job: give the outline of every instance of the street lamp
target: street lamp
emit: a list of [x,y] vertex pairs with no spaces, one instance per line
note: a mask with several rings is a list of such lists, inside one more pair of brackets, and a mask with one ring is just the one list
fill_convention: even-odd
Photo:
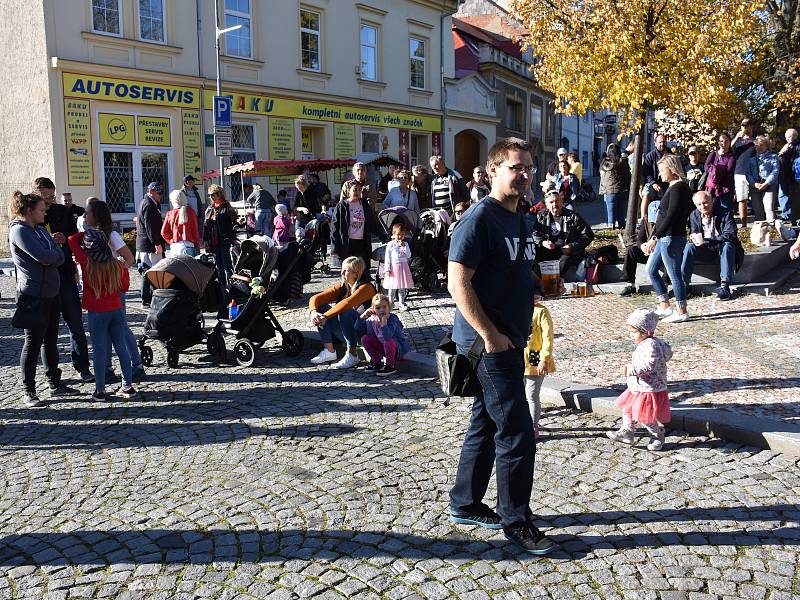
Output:
[[[218,97],[222,95],[221,69],[220,66],[220,39],[223,34],[237,30],[242,28],[242,24],[223,29],[220,29],[220,25],[219,4],[214,0],[215,4],[215,25],[216,37],[215,41],[216,55],[216,73],[217,93]],[[219,168],[220,186],[224,188],[224,156],[219,156]]]

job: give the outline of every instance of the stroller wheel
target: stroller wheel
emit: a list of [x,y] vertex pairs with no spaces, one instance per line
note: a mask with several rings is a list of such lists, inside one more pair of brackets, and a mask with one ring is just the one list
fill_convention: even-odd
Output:
[[152,366],[153,362],[153,351],[151,347],[144,345],[140,345],[140,354],[142,359],[142,363],[146,366]]
[[244,367],[248,367],[252,365],[255,359],[255,354],[256,350],[252,343],[249,340],[243,339],[236,342],[234,346],[233,350],[237,364]]
[[301,332],[295,329],[292,329],[285,332],[282,341],[282,348],[287,356],[294,357],[299,355],[302,351],[304,344],[304,338]]
[[223,336],[215,330],[208,335],[207,344],[207,350],[210,356],[211,356],[220,364],[227,362],[227,354]]
[[167,363],[170,368],[177,368],[179,363],[179,352],[172,350],[167,352]]
[[326,275],[330,274],[331,270],[329,266],[326,264],[324,262],[320,268],[321,273],[325,274]]

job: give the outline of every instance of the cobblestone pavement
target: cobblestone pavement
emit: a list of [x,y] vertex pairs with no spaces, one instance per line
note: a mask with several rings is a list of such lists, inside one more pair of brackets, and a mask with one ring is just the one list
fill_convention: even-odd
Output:
[[[741,296],[729,302],[719,302],[716,297],[706,296],[689,300],[690,321],[683,324],[659,326],[658,334],[671,344],[675,353],[669,364],[670,396],[674,404],[709,406],[747,415],[800,423],[800,351],[796,343],[800,314],[800,280],[794,279],[777,293],[767,296],[752,294]],[[552,315],[557,336],[555,343],[556,376],[577,383],[624,389],[624,379],[620,374],[620,367],[627,362],[633,349],[624,327],[625,318],[637,307],[655,307],[654,295],[646,294],[623,298],[611,293],[588,298],[564,297],[545,301]],[[411,310],[400,314],[416,351],[432,355],[443,334],[452,324],[454,304],[444,288],[431,295],[415,295],[409,302]],[[285,312],[285,317],[303,330],[309,327],[304,305]],[[322,287],[327,280],[320,280],[307,287],[309,293]]]
[[[446,522],[447,495],[468,415],[468,407],[459,401],[445,407],[433,382],[404,376],[386,382],[361,371],[340,372],[308,366],[308,355],[288,359],[276,349],[260,353],[253,369],[213,365],[199,350],[181,357],[181,368],[152,367],[138,399],[125,402],[89,403],[90,386],[80,385],[81,397],[50,401],[41,409],[24,409],[18,398],[17,373],[20,339],[7,327],[12,302],[0,299],[1,336],[0,447],[0,598],[430,598],[625,598],[666,599],[757,598],[784,599],[800,597],[800,463],[768,451],[697,437],[668,437],[667,451],[659,454],[612,443],[602,435],[615,421],[558,409],[545,412],[546,433],[538,448],[532,506],[542,528],[558,542],[561,550],[547,558],[525,559],[497,533]],[[139,328],[143,316],[132,301],[131,318]],[[164,350],[156,347],[156,365],[165,364]]]

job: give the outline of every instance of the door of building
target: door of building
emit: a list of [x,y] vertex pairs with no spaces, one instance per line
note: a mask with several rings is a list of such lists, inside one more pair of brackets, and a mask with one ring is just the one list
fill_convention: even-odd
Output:
[[164,191],[162,198],[162,212],[169,210],[170,166],[172,159],[172,151],[135,148],[122,149],[115,147],[113,148],[101,148],[103,163],[102,189],[103,199],[107,201],[115,220],[129,221],[135,213],[139,203],[146,193],[146,187],[151,182],[158,182]]

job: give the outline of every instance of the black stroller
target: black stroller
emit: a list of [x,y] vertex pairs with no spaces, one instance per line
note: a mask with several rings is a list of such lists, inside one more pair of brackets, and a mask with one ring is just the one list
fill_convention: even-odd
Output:
[[[391,236],[392,227],[398,222],[404,223],[408,232],[407,242],[412,252],[412,260],[409,264],[415,284],[421,285],[422,281],[419,277],[419,273],[414,273],[413,262],[416,255],[415,248],[418,244],[419,226],[419,217],[417,213],[404,207],[393,207],[379,211],[378,220],[386,235]],[[385,242],[372,251],[371,259],[377,261],[375,280],[379,289],[383,291],[382,282],[385,263],[386,244]]]
[[412,247],[412,261],[410,267],[415,279],[419,276],[420,286],[423,290],[429,292],[434,290],[438,286],[440,273],[446,277],[447,271],[447,254],[449,247],[449,233],[450,219],[446,211],[439,209],[429,209],[422,212],[419,219],[419,232]]
[[[288,356],[297,356],[303,351],[304,339],[300,331],[294,329],[284,330],[273,313],[270,304],[278,293],[285,288],[285,284],[307,256],[298,243],[289,244],[283,250],[279,249],[271,239],[258,236],[242,242],[240,256],[236,263],[229,288],[229,298],[235,301],[239,308],[235,319],[220,319],[213,333],[220,335],[233,335],[236,339],[233,349],[236,362],[241,366],[250,367],[255,360],[256,352],[267,341],[276,337],[276,332],[280,335],[282,348]],[[289,251],[294,252],[292,258],[278,271],[280,253]],[[250,286],[254,277],[262,278],[262,287],[260,295]]]
[[178,368],[180,352],[205,341],[210,354],[224,363],[226,353],[224,341],[218,333],[205,334],[201,299],[209,286],[216,286],[214,269],[191,257],[184,255],[165,259],[144,273],[154,288],[150,308],[146,319],[143,336],[139,338],[138,344],[143,364],[150,367],[153,363],[153,351],[146,341],[156,340],[164,344],[167,351],[167,365],[172,368]]
[[305,233],[300,243],[305,249],[313,261],[313,269],[325,275],[330,274],[331,270],[327,262],[327,252],[331,239],[331,230],[330,223],[327,217],[319,218],[319,217],[310,221],[305,228]]

